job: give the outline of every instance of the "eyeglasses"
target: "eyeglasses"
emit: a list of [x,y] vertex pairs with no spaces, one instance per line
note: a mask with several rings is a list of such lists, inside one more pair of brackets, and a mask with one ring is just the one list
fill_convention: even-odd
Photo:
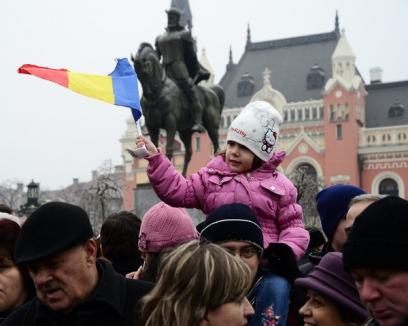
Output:
[[242,258],[246,258],[248,259],[253,257],[256,255],[260,255],[260,250],[252,246],[248,246],[240,248],[225,247],[223,246],[224,249],[231,254],[235,256],[239,256],[238,255]]

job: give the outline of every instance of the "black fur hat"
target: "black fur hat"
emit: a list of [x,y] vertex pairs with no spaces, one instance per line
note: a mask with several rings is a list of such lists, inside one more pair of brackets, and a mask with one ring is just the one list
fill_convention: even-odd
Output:
[[408,270],[408,261],[407,257],[408,247],[408,201],[398,197],[388,196],[373,203],[366,208],[356,219],[343,249],[343,256],[345,268],[349,269],[356,268],[363,268]]
[[77,206],[60,202],[50,202],[43,205],[33,212],[23,225],[16,244],[15,253],[15,258],[17,263],[22,264],[40,260],[62,251],[69,249],[85,241],[93,236],[92,228],[87,213],[81,208]]

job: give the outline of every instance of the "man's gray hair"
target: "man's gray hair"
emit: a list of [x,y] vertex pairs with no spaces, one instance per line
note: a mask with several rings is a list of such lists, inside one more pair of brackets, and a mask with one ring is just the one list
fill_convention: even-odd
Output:
[[349,208],[353,205],[357,203],[366,202],[374,202],[386,197],[388,195],[377,194],[373,194],[367,193],[369,194],[362,194],[352,198],[349,204]]

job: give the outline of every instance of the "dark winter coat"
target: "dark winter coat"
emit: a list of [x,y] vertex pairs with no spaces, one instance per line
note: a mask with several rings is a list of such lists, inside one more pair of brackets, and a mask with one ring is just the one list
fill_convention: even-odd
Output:
[[84,325],[89,326],[93,325],[104,326],[134,326],[141,325],[137,311],[140,306],[136,304],[140,298],[150,291],[153,285],[145,282],[127,279],[114,271],[110,263],[102,260],[97,260],[97,265],[99,273],[99,280],[95,290],[91,296],[76,306],[70,313],[66,314],[54,311],[49,308],[36,298],[33,299],[11,314],[2,324],[2,326],[64,326],[80,326]]

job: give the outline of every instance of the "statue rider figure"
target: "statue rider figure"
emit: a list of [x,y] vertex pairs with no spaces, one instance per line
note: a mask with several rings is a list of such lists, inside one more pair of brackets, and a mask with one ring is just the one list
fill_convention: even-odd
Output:
[[189,101],[189,106],[194,123],[192,130],[194,132],[205,132],[202,122],[202,107],[199,101],[195,85],[201,81],[209,78],[210,74],[199,63],[196,54],[194,41],[190,32],[180,25],[179,21],[181,14],[176,8],[172,8],[166,11],[168,18],[168,25],[165,33],[157,37],[156,42],[156,50],[160,58],[163,57],[162,62],[168,76],[176,82]]

